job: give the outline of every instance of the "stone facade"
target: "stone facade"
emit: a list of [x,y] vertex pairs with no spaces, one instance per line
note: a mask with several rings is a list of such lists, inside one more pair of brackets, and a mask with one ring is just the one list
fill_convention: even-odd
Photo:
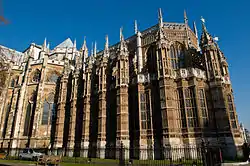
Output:
[[[49,147],[53,150],[63,149],[68,156],[76,155],[97,157],[101,158],[118,156],[116,153],[107,155],[105,149],[118,147],[122,144],[126,148],[160,149],[165,146],[180,147],[187,145],[198,146],[203,140],[215,144],[224,144],[230,151],[231,156],[236,154],[236,147],[243,144],[234,103],[233,93],[228,70],[226,59],[215,40],[211,36],[207,30],[203,21],[202,26],[202,34],[199,42],[195,23],[193,31],[190,27],[185,13],[184,18],[184,23],[171,23],[163,22],[160,10],[158,24],[144,31],[140,32],[135,21],[135,34],[128,39],[124,39],[121,28],[120,33],[120,42],[113,46],[109,46],[107,36],[104,50],[96,53],[96,44],[89,57],[85,40],[81,49],[77,50],[76,43],[68,39],[51,50],[45,39],[43,46],[32,43],[23,53],[1,46],[1,58],[0,125],[0,142],[2,147],[19,148],[30,147],[34,148]],[[131,156],[142,158],[139,152],[134,149],[126,151],[126,158]],[[161,152],[154,153],[148,152],[148,156],[152,158],[159,158]]]

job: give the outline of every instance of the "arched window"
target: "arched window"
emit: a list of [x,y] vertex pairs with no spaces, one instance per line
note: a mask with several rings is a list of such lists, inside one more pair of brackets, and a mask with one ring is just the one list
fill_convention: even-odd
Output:
[[47,125],[51,124],[53,119],[55,119],[56,111],[55,106],[57,105],[55,104],[54,103],[54,93],[50,93],[44,101],[43,110],[42,121],[42,125]]
[[38,83],[40,80],[41,73],[40,70],[37,69],[34,73],[32,80],[33,82]]
[[42,125],[47,125],[48,124],[48,120],[49,114],[50,105],[46,100],[44,101],[43,110],[42,121]]
[[15,85],[15,81],[14,77],[11,81],[10,87],[14,87]]
[[177,59],[174,48],[172,45],[170,48],[170,57],[171,65],[173,69],[177,69]]
[[5,119],[4,123],[4,127],[2,135],[4,139],[6,133],[8,121],[10,111],[11,107],[9,103],[8,103],[6,107]]
[[183,68],[184,66],[184,54],[183,47],[180,45],[177,46],[177,49],[175,49],[173,45],[170,48],[170,59],[172,68],[175,69]]
[[150,74],[154,74],[157,73],[157,62],[156,55],[156,51],[155,47],[151,46],[150,46],[147,51],[147,65],[148,71]]
[[31,114],[32,110],[32,105],[29,101],[26,109],[26,113],[25,120],[24,129],[23,136],[28,136],[30,127]]
[[179,45],[177,51],[178,65],[179,68],[183,68],[184,66],[184,53],[183,49],[181,45]]

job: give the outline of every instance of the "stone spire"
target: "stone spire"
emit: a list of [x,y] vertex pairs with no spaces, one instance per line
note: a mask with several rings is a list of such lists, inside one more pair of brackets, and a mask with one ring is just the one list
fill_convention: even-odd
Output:
[[104,53],[104,57],[108,57],[109,55],[109,44],[108,35],[106,35],[105,40],[106,40],[105,44]]
[[161,8],[159,8],[158,11],[158,23],[160,27],[163,27],[163,20]]
[[213,46],[209,48],[211,48],[215,46],[214,41],[212,37],[207,30],[206,26],[205,25],[205,20],[202,16],[201,18],[202,24],[202,33],[200,41],[201,48],[209,46]]
[[198,47],[197,51],[200,51],[199,41],[197,28],[196,25],[195,21],[194,23],[193,21],[193,27],[196,38]]
[[120,30],[120,42],[124,41],[123,31],[123,27],[121,27]]
[[76,38],[74,41],[73,48],[76,48]]
[[188,24],[188,20],[186,12],[186,10],[184,10],[184,22],[187,26]]
[[91,56],[93,56],[93,51],[94,53],[93,49],[94,51],[94,43],[92,41],[91,48]]
[[48,42],[47,46],[47,50],[51,49],[50,48],[50,43]]
[[84,41],[82,47],[81,46],[81,51],[86,50],[87,49],[86,42],[86,36],[84,36]]
[[94,49],[94,55],[96,58],[97,54],[97,42],[95,40]]
[[[143,63],[142,60],[143,62],[142,57],[142,51],[141,44],[142,46],[141,41],[141,34],[139,30],[137,29],[136,34],[137,38],[136,42],[137,40],[137,45],[136,56],[135,60],[137,60],[138,69],[139,73],[142,72]],[[136,29],[137,27],[137,22],[135,21]]]
[[121,26],[120,31],[120,48],[119,49],[120,53],[125,54],[127,53],[127,47],[126,43],[124,39],[123,33],[123,29]]
[[195,21],[193,23],[193,27],[196,38],[198,38],[198,33]]
[[45,37],[43,45],[43,51],[45,51],[47,47],[47,43],[46,45],[47,42],[46,37]]
[[134,29],[136,35],[138,31],[137,23],[137,20],[135,20],[134,23]]

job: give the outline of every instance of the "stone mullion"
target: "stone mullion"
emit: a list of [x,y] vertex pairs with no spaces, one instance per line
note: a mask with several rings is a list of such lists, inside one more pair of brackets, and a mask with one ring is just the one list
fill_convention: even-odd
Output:
[[55,148],[61,148],[63,145],[63,136],[64,130],[65,112],[66,101],[67,89],[68,79],[68,75],[64,75],[62,78],[60,88],[59,100],[58,105],[57,115],[56,122],[55,140],[54,146],[55,144]]

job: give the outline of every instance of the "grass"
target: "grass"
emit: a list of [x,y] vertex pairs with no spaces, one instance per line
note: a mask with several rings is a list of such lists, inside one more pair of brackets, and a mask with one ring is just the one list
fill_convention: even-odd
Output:
[[[97,166],[110,165],[117,165],[119,164],[119,160],[109,159],[104,159],[92,158],[90,163],[88,163],[88,159],[87,158],[79,157],[63,157],[60,166],[89,166],[93,165]],[[169,161],[171,160],[133,160],[133,165],[163,165],[172,163]],[[18,160],[15,158],[10,158],[6,160],[0,160],[0,163],[15,163],[30,164],[34,164],[37,162],[32,161]],[[190,166],[193,164],[194,160],[184,160],[183,162],[173,161],[172,164],[178,164],[182,163],[188,166]],[[197,161],[197,166],[201,165],[203,164]],[[127,160],[126,163],[128,162]]]

